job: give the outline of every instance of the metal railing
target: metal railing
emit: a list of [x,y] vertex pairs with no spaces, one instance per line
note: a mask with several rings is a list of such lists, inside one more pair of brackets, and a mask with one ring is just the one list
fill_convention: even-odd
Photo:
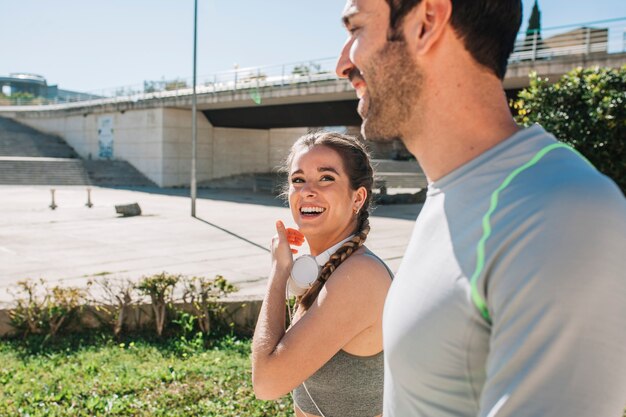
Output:
[[514,51],[509,59],[510,63],[526,61],[547,60],[565,56],[575,56],[597,54],[602,54],[626,52],[626,17],[608,20],[536,30],[532,30],[519,33],[516,39]]
[[[521,31],[517,37],[514,50],[509,60],[510,63],[528,62],[553,59],[564,56],[587,56],[595,54],[606,54],[626,52],[626,17],[543,29],[539,31]],[[257,67],[239,68],[198,77],[197,94],[217,94],[230,91],[234,92],[248,90],[252,100],[258,103],[261,99],[260,89],[267,87],[282,87],[336,80],[335,69],[336,57],[301,62]],[[49,109],[59,108],[80,107],[87,105],[101,105],[188,96],[192,94],[192,77],[168,80],[146,81],[142,84],[124,86],[98,90],[78,94],[74,97],[67,95],[61,99],[29,98],[0,98],[0,106],[36,106],[47,105]]]
[[[337,79],[334,71],[336,62],[336,57],[317,60],[257,67],[240,68],[216,73],[206,76],[199,76],[196,90],[196,94],[216,94],[230,91],[235,92],[239,90],[251,90],[250,95],[255,102],[260,100],[259,89],[266,87],[279,87],[300,84],[306,84]],[[133,102],[156,99],[162,99],[174,97],[188,96],[192,94],[192,77],[169,80],[146,81],[142,84],[130,85],[92,91],[80,94],[75,97],[67,96],[63,99],[48,99],[42,98],[28,99],[18,98],[8,103],[0,98],[0,105],[61,105],[65,108],[71,107],[73,103],[77,106],[84,106],[86,101],[91,105],[97,105],[122,102]]]

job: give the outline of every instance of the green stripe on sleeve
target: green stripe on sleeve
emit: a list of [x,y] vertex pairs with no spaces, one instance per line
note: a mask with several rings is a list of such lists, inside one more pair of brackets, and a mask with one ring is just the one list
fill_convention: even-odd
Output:
[[485,301],[478,291],[477,284],[478,279],[483,272],[485,260],[485,245],[491,234],[491,216],[497,208],[499,200],[499,195],[518,175],[536,164],[548,153],[555,149],[564,148],[570,150],[578,155],[590,164],[590,163],[584,156],[574,149],[563,143],[556,143],[545,147],[536,153],[532,159],[523,165],[517,168],[509,174],[499,187],[492,193],[490,200],[490,207],[482,219],[483,234],[477,245],[476,255],[477,257],[475,270],[470,280],[472,300],[484,319],[491,324],[491,319],[487,305]]

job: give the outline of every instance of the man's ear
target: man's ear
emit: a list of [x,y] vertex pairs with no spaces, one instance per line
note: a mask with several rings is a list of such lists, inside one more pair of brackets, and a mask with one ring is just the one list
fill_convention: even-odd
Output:
[[452,10],[452,5],[451,0],[423,0],[404,18],[404,25],[405,35],[407,42],[416,53],[420,55],[426,54],[441,37],[450,21]]

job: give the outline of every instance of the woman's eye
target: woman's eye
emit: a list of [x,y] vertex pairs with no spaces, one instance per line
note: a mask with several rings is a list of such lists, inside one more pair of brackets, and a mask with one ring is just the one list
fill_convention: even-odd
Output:
[[321,177],[321,181],[333,181],[335,180],[334,177],[327,175]]
[[301,178],[292,178],[291,181],[293,184],[299,183],[303,183],[305,181]]

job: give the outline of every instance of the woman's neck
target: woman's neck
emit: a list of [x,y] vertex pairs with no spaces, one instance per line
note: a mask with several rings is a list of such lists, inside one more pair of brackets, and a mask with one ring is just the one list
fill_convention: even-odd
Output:
[[338,234],[330,238],[328,237],[324,238],[315,236],[310,238],[306,236],[305,237],[309,245],[310,253],[313,256],[317,256],[330,248],[340,242],[354,234],[350,232],[346,232],[341,234]]

